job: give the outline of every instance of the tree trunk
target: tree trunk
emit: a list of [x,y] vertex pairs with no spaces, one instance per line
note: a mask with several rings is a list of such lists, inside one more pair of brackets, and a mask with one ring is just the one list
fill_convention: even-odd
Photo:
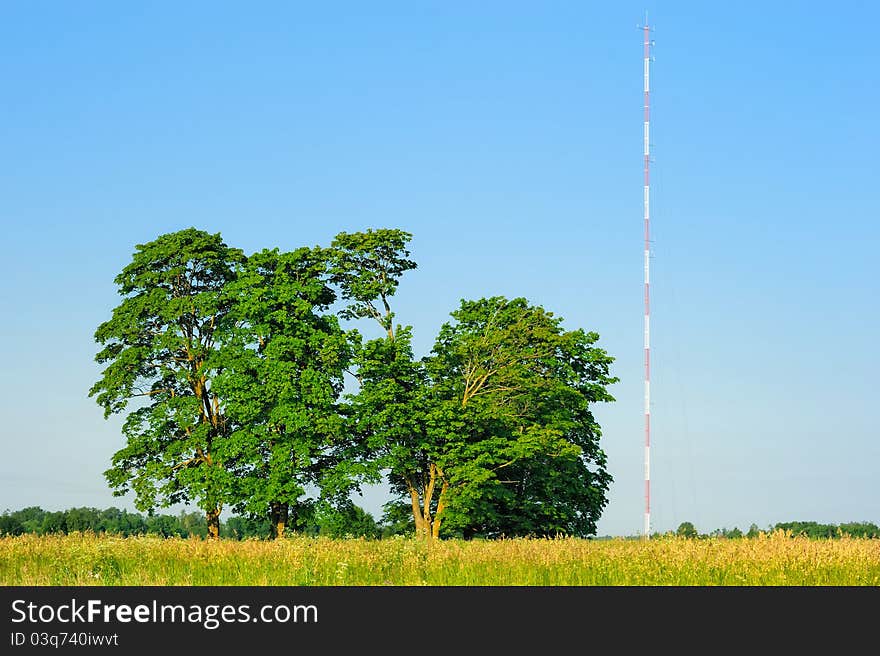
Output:
[[[448,488],[448,484],[444,477],[443,480],[440,495],[438,500],[438,504],[432,528],[432,537],[439,540],[439,532],[442,519],[442,515],[446,505],[446,495]],[[440,472],[441,476],[442,478],[442,472]]]
[[286,503],[272,502],[270,505],[270,518],[273,534],[273,539],[277,539],[283,537],[289,516],[289,507]]
[[220,517],[221,511],[219,507],[206,512],[206,517],[208,533],[208,538],[216,540],[220,538]]
[[411,503],[415,525],[415,533],[416,537],[422,537],[431,538],[431,531],[429,522],[423,514],[421,509],[420,496],[417,489],[408,483],[411,497]]

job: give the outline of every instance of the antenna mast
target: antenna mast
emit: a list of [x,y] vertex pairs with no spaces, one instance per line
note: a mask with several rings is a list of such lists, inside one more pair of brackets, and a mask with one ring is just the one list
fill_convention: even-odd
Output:
[[645,463],[644,467],[645,485],[644,538],[649,540],[650,534],[650,336],[650,285],[649,281],[650,241],[650,177],[649,173],[650,159],[650,86],[649,79],[652,41],[646,11],[646,21],[642,28],[644,37],[644,389]]

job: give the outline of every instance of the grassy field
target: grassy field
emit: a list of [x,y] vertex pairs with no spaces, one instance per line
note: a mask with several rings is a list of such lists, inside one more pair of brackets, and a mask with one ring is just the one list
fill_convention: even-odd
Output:
[[200,539],[122,538],[84,534],[64,536],[24,536],[0,538],[0,584],[36,586],[59,585],[200,585],[421,586],[599,586],[880,586],[880,540],[848,538],[813,540],[779,532],[750,539],[692,539],[665,537],[649,540],[514,539],[495,541],[441,541],[428,544],[405,538],[381,540],[293,538],[276,541],[205,541]]

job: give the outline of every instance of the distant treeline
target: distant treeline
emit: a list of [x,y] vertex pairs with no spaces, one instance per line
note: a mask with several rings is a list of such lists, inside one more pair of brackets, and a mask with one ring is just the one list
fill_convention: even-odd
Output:
[[746,533],[737,528],[729,529],[724,528],[715,530],[710,533],[699,533],[691,522],[682,522],[674,534],[682,537],[699,538],[715,537],[734,538],[753,538],[762,533],[768,533],[781,530],[796,535],[801,535],[811,538],[837,538],[845,536],[860,538],[880,538],[880,527],[870,522],[854,522],[838,524],[824,524],[810,521],[779,522],[766,529],[759,529],[757,525],[752,524]]
[[[79,507],[61,511],[47,511],[35,506],[16,511],[6,510],[0,517],[0,537],[26,534],[63,534],[79,532],[102,533],[123,536],[155,535],[161,537],[208,537],[208,528],[204,513],[181,511],[178,515],[166,514],[145,515],[112,507],[101,510],[93,507]],[[353,503],[339,508],[314,509],[306,516],[297,518],[290,532],[311,536],[380,538],[414,533],[414,526],[403,511],[398,521],[389,521],[395,513],[388,512],[379,523],[369,513]],[[701,534],[690,521],[681,523],[676,531],[653,533],[654,538],[669,535],[692,538],[754,538],[761,534],[782,531],[817,539],[839,538],[845,536],[860,538],[880,538],[880,527],[870,522],[854,522],[838,524],[825,524],[809,521],[779,522],[763,530],[753,523],[746,533],[737,528],[724,528]],[[221,536],[230,539],[269,538],[273,536],[271,522],[240,516],[232,516],[221,524]],[[607,539],[612,536],[603,536],[598,539]]]
[[[127,536],[153,535],[163,537],[208,537],[207,522],[204,513],[181,511],[178,515],[166,514],[145,515],[112,507],[101,510],[93,507],[78,507],[60,511],[47,511],[37,506],[15,511],[6,510],[0,517],[0,536],[11,536],[23,534],[64,534],[78,532],[88,532]],[[304,535],[336,537],[363,537],[378,538],[406,532],[405,524],[394,526],[377,523],[371,515],[358,506],[351,504],[340,509],[316,510],[297,520],[296,532]],[[260,520],[239,516],[233,516],[221,523],[221,537],[234,539],[269,538],[273,533],[268,519]]]

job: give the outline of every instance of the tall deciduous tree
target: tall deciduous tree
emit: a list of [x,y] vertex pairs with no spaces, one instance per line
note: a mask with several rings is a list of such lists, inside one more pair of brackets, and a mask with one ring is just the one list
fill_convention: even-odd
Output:
[[228,441],[234,475],[235,511],[270,519],[274,536],[281,537],[292,518],[308,509],[307,492],[322,488],[335,497],[345,495],[352,482],[354,465],[336,455],[346,447],[345,425],[337,404],[343,387],[343,374],[350,358],[350,348],[336,317],[326,312],[336,296],[325,280],[327,259],[321,249],[301,248],[288,253],[268,249],[250,256],[241,274],[227,286],[232,305],[231,315],[238,327],[233,338],[223,349],[224,368],[215,386],[226,402],[226,412],[235,427]]
[[340,315],[351,320],[363,318],[374,320],[384,331],[383,337],[362,342],[359,333],[352,331],[357,340],[356,362],[358,391],[350,397],[354,431],[364,461],[381,471],[387,471],[392,489],[404,495],[409,501],[418,535],[430,536],[433,527],[431,501],[438,476],[431,454],[429,427],[432,402],[426,371],[421,361],[415,359],[411,344],[412,326],[396,324],[390,300],[397,290],[402,274],[417,267],[407,248],[412,234],[391,228],[355,233],[340,233],[332,242],[334,261],[332,280],[339,286],[341,299],[346,303]]
[[236,331],[229,316],[230,301],[224,290],[246,259],[240,250],[228,247],[218,235],[191,228],[163,235],[137,247],[132,259],[115,280],[123,300],[112,312],[112,317],[97,328],[94,338],[102,347],[96,356],[97,362],[107,365],[89,393],[104,410],[105,417],[128,410],[123,426],[127,445],[116,453],[105,475],[117,497],[133,490],[137,508],[146,511],[180,502],[194,502],[204,511],[210,537],[219,537],[221,511],[229,496],[231,479],[224,453],[225,443],[234,427],[230,425],[212,383],[224,365],[217,353]]
[[436,524],[445,521],[448,530],[469,535],[592,535],[604,506],[611,477],[606,468],[606,457],[599,443],[601,428],[590,410],[594,403],[614,401],[606,388],[619,380],[608,373],[613,359],[597,345],[598,333],[563,329],[562,319],[522,298],[495,297],[463,302],[441,329],[427,364],[435,395],[442,399],[444,411],[436,414],[435,430],[443,430],[437,440],[436,466],[442,474],[442,484],[437,503]]
[[438,437],[431,427],[436,405],[423,363],[413,357],[410,326],[398,326],[394,336],[371,340],[364,343],[356,359],[360,384],[357,394],[351,397],[351,405],[356,423],[355,434],[359,436],[367,453],[382,471],[386,471],[391,490],[406,499],[411,510],[417,536],[433,537],[433,517],[436,511],[435,491],[439,494],[443,480],[436,464],[434,440]]
[[606,387],[618,380],[608,375],[612,358],[595,345],[598,334],[562,328],[561,319],[521,298],[510,300],[500,297],[463,302],[441,330],[430,357],[414,358],[411,326],[395,325],[390,300],[404,272],[415,267],[406,248],[410,235],[393,229],[341,235],[332,244],[336,251],[335,281],[341,286],[347,318],[372,318],[385,330],[385,336],[362,343],[356,358],[359,390],[351,399],[358,434],[369,453],[380,455],[376,461],[387,472],[391,489],[410,505],[417,535],[437,539],[443,531],[467,535],[592,534],[604,506],[611,477],[605,469],[605,455],[599,445],[600,429],[591,411],[591,403],[613,400]]

